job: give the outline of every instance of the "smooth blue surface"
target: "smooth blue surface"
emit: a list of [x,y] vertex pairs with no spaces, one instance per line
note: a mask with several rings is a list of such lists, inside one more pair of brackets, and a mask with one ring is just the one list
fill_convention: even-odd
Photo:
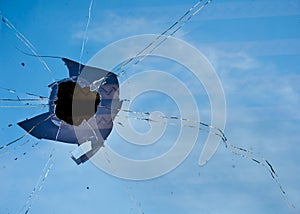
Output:
[[[299,112],[300,100],[300,0],[275,1],[267,0],[259,1],[215,0],[174,35],[195,46],[205,55],[215,68],[222,82],[226,96],[227,106],[227,124],[225,132],[229,141],[236,145],[257,152],[271,162],[279,175],[281,183],[298,210],[293,210],[288,207],[277,185],[266,170],[252,162],[229,153],[222,144],[213,158],[203,167],[199,167],[197,163],[206,133],[201,133],[193,151],[184,163],[170,173],[157,179],[138,182],[122,180],[106,174],[89,163],[78,166],[71,160],[70,153],[76,146],[43,140],[39,142],[28,136],[18,144],[31,140],[26,145],[11,150],[4,156],[0,150],[0,213],[18,213],[26,202],[53,148],[54,165],[43,185],[33,202],[29,213],[189,213],[246,213],[299,213],[300,201],[299,132],[300,116]],[[0,0],[0,12],[36,47],[38,54],[59,56],[79,60],[88,15],[89,1],[8,1]],[[99,50],[114,41],[130,36],[147,33],[161,33],[167,28],[182,14],[196,2],[193,1],[103,1],[94,0],[87,34],[88,38],[81,59],[84,64]],[[26,56],[14,47],[29,53],[29,49],[15,37],[14,33],[1,23],[0,28],[0,87],[15,89],[20,97],[31,97],[21,92],[30,92],[48,97],[49,91],[47,86],[52,82],[52,78],[59,80],[68,76],[68,71],[60,59],[45,59],[53,74],[48,72],[37,58]],[[2,145],[23,135],[24,131],[14,124],[41,113],[46,109],[32,108],[0,108],[0,136]],[[136,109],[146,111],[161,109],[168,112],[173,112],[173,101],[148,93],[139,103],[132,103]],[[184,75],[197,98],[202,121],[209,121],[209,104],[204,90],[196,87],[196,83]],[[121,153],[139,157],[152,157],[150,153],[123,145],[115,132],[106,140],[112,148],[121,149]],[[170,127],[165,144],[152,145],[155,152],[170,148],[174,133],[179,130],[175,127]],[[183,69],[168,62],[166,64],[158,63],[160,69],[170,69],[176,73]],[[127,72],[138,72],[153,61],[146,61]],[[2,90],[0,98],[16,98],[15,94]],[[132,121],[133,127],[144,130],[146,126],[141,125],[141,121]],[[159,98],[159,104],[152,101]],[[1,106],[10,104],[1,102]]]

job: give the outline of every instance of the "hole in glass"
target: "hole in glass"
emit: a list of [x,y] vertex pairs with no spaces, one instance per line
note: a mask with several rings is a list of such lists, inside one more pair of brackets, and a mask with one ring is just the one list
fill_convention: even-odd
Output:
[[100,95],[95,91],[91,91],[89,87],[82,87],[78,84],[72,81],[67,81],[59,83],[58,88],[57,99],[54,103],[56,104],[55,113],[58,118],[62,120],[68,124],[77,126],[81,124],[83,120],[88,121],[96,112],[98,106],[100,102]]

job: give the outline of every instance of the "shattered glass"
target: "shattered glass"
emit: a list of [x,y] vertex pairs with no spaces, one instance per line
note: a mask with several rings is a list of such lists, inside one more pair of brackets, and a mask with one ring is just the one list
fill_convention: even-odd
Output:
[[[193,81],[194,76],[182,75],[186,69],[171,62],[159,61],[150,54],[169,37],[175,34],[211,1],[198,1],[172,25],[164,30],[158,37],[130,59],[113,68],[105,69],[84,64],[88,51],[95,50],[88,46],[88,34],[90,25],[93,21],[93,8],[97,2],[92,0],[85,7],[85,18],[81,15],[80,20],[83,24],[84,38],[76,45],[81,48],[73,57],[78,61],[56,56],[51,59],[37,56],[41,53],[49,53],[46,48],[42,51],[36,49],[37,42],[29,34],[24,34],[21,26],[13,18],[2,16],[1,30],[4,41],[11,41],[12,47],[6,44],[3,48],[10,50],[17,46],[12,57],[3,57],[3,70],[12,71],[1,84],[1,111],[3,125],[2,132],[3,140],[0,145],[1,171],[4,193],[0,198],[6,205],[0,208],[0,213],[38,213],[47,206],[52,207],[54,213],[65,212],[69,209],[74,213],[91,212],[100,209],[95,207],[95,200],[104,202],[103,212],[128,213],[152,213],[157,211],[149,204],[154,204],[158,195],[163,195],[167,205],[159,208],[164,214],[166,207],[182,213],[189,209],[187,204],[188,200],[183,200],[183,204],[179,203],[185,190],[192,193],[191,189],[209,192],[209,176],[205,177],[211,171],[207,168],[202,171],[195,167],[191,171],[186,164],[197,163],[199,156],[194,154],[176,171],[156,180],[142,183],[119,180],[105,174],[95,173],[93,165],[86,161],[108,144],[125,155],[142,160],[155,157],[158,151],[162,153],[172,148],[175,133],[180,132],[180,127],[186,124],[192,129],[200,129],[202,134],[197,142],[196,149],[200,149],[200,144],[210,131],[222,141],[222,147],[237,155],[261,166],[270,174],[291,207],[295,206],[287,199],[286,192],[279,180],[277,172],[271,163],[260,154],[248,149],[232,144],[222,129],[205,122],[211,119],[207,113],[195,122],[190,118],[182,118],[178,109],[174,108],[174,102],[165,96],[156,94],[145,94],[136,102],[131,102],[132,97],[119,97],[119,81],[124,83],[128,75],[141,71],[146,67],[152,69],[163,68],[174,74],[177,78],[190,83],[190,87],[194,89],[198,104],[205,109],[210,106],[208,99],[203,97],[205,90],[200,87],[194,87],[197,83]],[[133,145],[125,145],[116,133],[115,126],[121,127],[125,126],[120,113],[125,111],[131,126],[146,134],[150,126],[168,126],[165,137],[155,136],[159,139],[150,152],[145,152]],[[67,208],[54,208],[52,203],[45,204],[45,198],[54,197],[63,194]],[[86,209],[80,206],[73,207],[74,199],[80,204],[86,197],[91,198]],[[150,112],[163,111],[167,114],[152,118]],[[73,153],[75,147],[72,144],[77,144],[82,151],[77,154]],[[10,184],[8,180],[14,176],[17,170],[19,177]],[[199,209],[207,213],[216,213],[204,206]],[[216,161],[222,161],[222,157],[217,157],[210,168],[216,168]],[[120,201],[119,207],[109,205],[111,201]],[[110,155],[104,152],[105,161],[111,162]],[[68,72],[63,72],[64,67],[60,61],[62,59],[66,64]],[[148,138],[141,137],[142,144],[147,145]],[[21,195],[12,200],[19,188]],[[31,52],[32,58],[19,51]],[[78,164],[87,162],[78,169],[74,161]],[[87,71],[86,75],[78,76],[83,70]],[[198,200],[205,200],[205,195],[200,195]],[[16,122],[26,131],[18,129]],[[143,191],[150,192],[150,199]],[[217,181],[215,173],[211,180]],[[226,174],[234,175],[234,171]],[[195,179],[188,184],[190,178]],[[12,206],[16,201],[17,207]],[[72,145],[58,143],[64,142]],[[9,191],[10,186],[14,191]],[[182,174],[188,175],[182,178]],[[162,189],[160,193],[155,191]],[[23,181],[26,187],[22,186]]]

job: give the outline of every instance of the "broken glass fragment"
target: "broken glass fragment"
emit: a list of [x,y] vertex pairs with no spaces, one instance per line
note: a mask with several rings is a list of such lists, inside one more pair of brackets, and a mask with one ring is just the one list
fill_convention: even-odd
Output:
[[[119,99],[119,85],[117,77],[114,73],[109,72],[102,69],[86,66],[65,58],[62,58],[69,70],[69,77],[58,82],[55,82],[49,86],[52,90],[49,99],[49,111],[18,123],[18,125],[30,134],[39,139],[46,139],[80,145],[87,141],[91,141],[92,149],[78,158],[72,158],[78,164],[82,163],[90,158],[97,152],[109,135],[113,126],[113,121],[120,108],[122,103]],[[104,80],[95,91],[91,91],[91,86],[95,81],[100,79]]]

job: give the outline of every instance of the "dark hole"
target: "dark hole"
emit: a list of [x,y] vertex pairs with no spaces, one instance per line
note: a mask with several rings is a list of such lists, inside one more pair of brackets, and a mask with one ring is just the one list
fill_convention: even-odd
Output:
[[55,112],[57,117],[62,120],[71,125],[75,125],[77,126],[81,124],[84,119],[89,120],[96,112],[98,106],[100,102],[100,98],[99,94],[95,91],[90,91],[90,87],[81,87],[76,83],[72,81],[68,81],[59,83],[58,87],[57,100],[55,101],[56,107]]

